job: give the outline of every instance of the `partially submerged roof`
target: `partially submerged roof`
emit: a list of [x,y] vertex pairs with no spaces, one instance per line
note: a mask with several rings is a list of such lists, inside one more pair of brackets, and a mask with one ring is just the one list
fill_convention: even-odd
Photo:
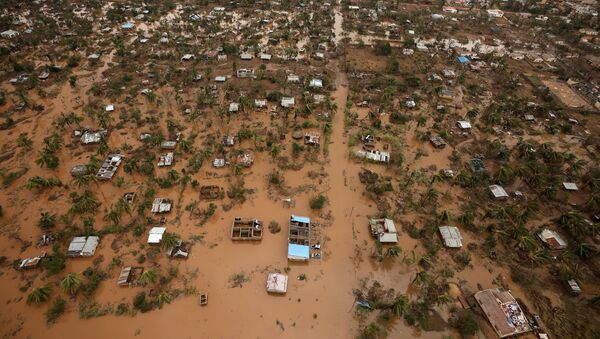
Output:
[[109,154],[99,169],[95,176],[100,179],[109,180],[113,177],[122,161],[123,156],[119,154]]
[[384,162],[386,163],[390,161],[390,154],[389,152],[374,150],[358,150],[355,152],[356,156],[377,162]]
[[439,231],[444,241],[444,246],[451,248],[458,248],[462,247],[462,237],[457,227],[451,226],[440,226]]
[[397,233],[386,232],[379,235],[378,239],[380,243],[396,243],[398,242],[398,238]]
[[491,185],[490,184],[489,189],[494,198],[507,198],[508,196],[507,192],[504,189],[504,188],[498,185]]
[[292,215],[291,217],[291,221],[293,222],[297,222],[309,224],[310,222],[310,218],[301,216]]
[[559,250],[567,248],[567,244],[558,233],[552,230],[545,228],[537,235],[543,243],[551,249],[555,250]]
[[531,331],[531,328],[521,308],[509,291],[505,291],[498,289],[489,289],[477,292],[474,296],[475,299],[481,307],[488,320],[500,338],[513,336]]
[[148,243],[153,244],[157,244],[161,241],[163,236],[166,231],[166,227],[153,227],[149,232]]
[[152,210],[152,213],[166,213],[170,211],[172,206],[171,199],[157,198],[153,201],[151,212]]
[[285,108],[290,107],[295,105],[295,98],[293,97],[282,97],[281,100],[281,106]]
[[470,122],[462,120],[461,120],[457,122],[460,128],[463,129],[471,129],[472,126],[471,126]]
[[272,293],[278,293],[282,294],[286,293],[287,289],[288,281],[288,276],[283,274],[277,273],[269,273],[267,279],[266,286],[267,292]]
[[84,131],[80,139],[81,144],[86,145],[99,143],[102,139],[107,133],[107,130],[103,129],[96,131]]
[[292,244],[288,244],[288,259],[290,260],[301,261],[305,261],[309,260],[310,256],[310,247],[306,245]]
[[67,252],[67,256],[92,256],[95,252],[97,246],[99,242],[99,236],[89,236],[87,237],[83,236],[81,237],[75,237],[69,245]]

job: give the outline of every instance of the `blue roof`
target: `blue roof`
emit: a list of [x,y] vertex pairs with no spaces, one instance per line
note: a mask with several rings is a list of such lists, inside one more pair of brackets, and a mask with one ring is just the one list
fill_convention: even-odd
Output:
[[461,56],[457,59],[462,63],[466,63],[470,61],[467,57],[463,56]]
[[300,223],[305,223],[309,224],[310,222],[310,218],[306,217],[292,215],[291,217],[291,221],[302,222]]
[[293,244],[288,244],[288,259],[299,260],[308,260],[310,257],[310,247],[305,245]]

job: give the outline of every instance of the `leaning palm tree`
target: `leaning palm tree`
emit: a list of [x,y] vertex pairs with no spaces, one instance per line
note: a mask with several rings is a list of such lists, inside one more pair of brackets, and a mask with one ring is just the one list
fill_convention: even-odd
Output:
[[143,272],[140,276],[139,280],[138,280],[141,285],[145,286],[152,283],[153,284],[157,282],[159,277],[157,271],[154,267]]
[[49,300],[52,289],[50,284],[46,282],[46,284],[40,287],[36,288],[33,289],[27,297],[27,304],[39,304],[48,300]]
[[75,295],[78,291],[81,285],[81,279],[74,273],[70,273],[60,282],[60,286],[63,292],[68,294]]
[[435,303],[439,306],[447,305],[447,304],[451,302],[451,298],[446,294],[443,294],[436,297]]

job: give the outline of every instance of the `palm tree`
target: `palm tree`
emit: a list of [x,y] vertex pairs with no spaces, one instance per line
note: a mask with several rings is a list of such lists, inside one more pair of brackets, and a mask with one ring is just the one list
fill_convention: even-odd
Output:
[[78,214],[90,212],[94,212],[100,204],[94,197],[90,190],[85,190],[81,196],[75,194],[73,197],[73,204],[71,207],[70,212]]
[[388,248],[386,252],[386,257],[398,257],[399,255],[402,251],[400,247],[398,246],[393,246],[389,248]]
[[34,177],[30,177],[26,185],[26,186],[29,190],[36,189],[40,189],[49,188],[49,187],[61,185],[61,181],[58,179],[46,179],[39,176],[32,176]]
[[585,217],[578,211],[571,211],[564,214],[559,218],[559,222],[561,226],[567,230],[574,236],[578,238],[582,238],[590,234],[590,226],[587,221]]
[[599,306],[600,304],[600,295],[596,295],[598,296],[595,296],[590,299],[590,303],[595,306]]
[[280,154],[281,150],[280,146],[276,145],[272,145],[270,152],[270,155],[273,160],[275,160],[278,156]]
[[178,244],[179,240],[177,235],[173,233],[167,232],[165,232],[161,240],[161,246],[165,251],[175,247]]
[[193,149],[193,143],[191,140],[187,139],[180,141],[180,147],[183,151],[187,153],[191,153]]
[[170,303],[171,299],[171,297],[168,291],[164,291],[160,293],[157,298],[159,308],[162,308],[163,305],[166,304]]
[[446,294],[443,294],[436,297],[435,303],[440,307],[444,305],[446,305],[451,302],[451,298]]
[[43,229],[48,229],[52,227],[56,224],[56,216],[55,214],[51,214],[47,212],[42,212],[40,218],[38,222],[39,227]]
[[575,245],[577,246],[575,252],[581,259],[585,260],[591,258],[597,251],[595,245],[588,243],[584,242],[580,242]]
[[112,222],[115,226],[116,225],[120,222],[121,218],[121,214],[116,210],[112,207],[111,206],[111,210],[104,216],[104,220]]
[[514,177],[514,173],[510,165],[504,165],[506,166],[502,166],[496,173],[495,176],[495,180],[499,183],[503,185],[507,185],[508,184],[512,181]]
[[152,283],[153,284],[157,282],[159,277],[158,274],[157,270],[154,268],[152,268],[145,271],[141,274],[139,279],[138,281],[144,286],[145,286]]
[[399,317],[403,316],[407,310],[408,309],[409,301],[407,296],[400,294],[398,295],[397,295],[392,304],[392,309],[393,309],[396,316]]
[[425,271],[419,271],[416,275],[412,282],[413,283],[419,286],[423,285],[431,280],[431,278],[427,272]]
[[457,218],[457,221],[464,226],[470,227],[474,226],[475,214],[471,211],[465,211],[462,215]]
[[46,167],[52,169],[58,167],[58,163],[59,161],[58,157],[48,150],[49,149],[45,149],[41,151],[40,150],[38,160],[37,158],[35,162],[41,167]]
[[179,178],[179,173],[175,170],[170,170],[167,174],[169,181],[174,182],[178,180]]
[[49,300],[52,289],[50,284],[48,283],[47,283],[42,286],[37,288],[34,288],[27,297],[27,304],[39,304],[48,300]]
[[450,211],[446,210],[444,210],[441,214],[437,216],[437,221],[439,224],[446,223],[453,219],[453,217]]
[[585,206],[589,209],[594,211],[600,209],[600,193],[596,192],[593,192],[590,196]]
[[586,163],[584,160],[579,159],[571,163],[569,170],[572,173],[578,176],[580,175],[581,171],[585,167]]
[[533,267],[534,266],[539,266],[544,264],[548,262],[551,258],[549,252],[543,249],[539,249],[534,252],[530,254],[528,258]]
[[429,188],[425,194],[423,196],[421,200],[421,205],[423,205],[427,203],[430,203],[435,204],[438,198],[438,191],[434,188]]
[[74,177],[73,176],[72,182],[79,188],[89,185],[90,182],[97,182],[97,179],[95,175],[91,174],[86,174],[82,175],[78,175]]
[[535,241],[527,229],[523,226],[517,226],[513,228],[513,232],[510,237],[515,241],[515,247],[521,250],[529,250],[535,246]]
[[60,286],[63,292],[68,294],[75,295],[78,291],[81,285],[81,279],[74,273],[70,273],[60,282]]

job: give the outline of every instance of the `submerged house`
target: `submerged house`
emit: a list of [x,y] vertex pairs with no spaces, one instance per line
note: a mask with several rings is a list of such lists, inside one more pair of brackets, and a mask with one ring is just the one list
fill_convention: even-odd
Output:
[[305,134],[304,139],[304,143],[307,145],[319,145],[320,143],[320,134],[315,132],[309,132]]
[[96,131],[84,131],[80,139],[80,143],[83,145],[90,145],[99,143],[102,139],[107,133],[107,130],[103,129]]
[[231,235],[231,240],[261,240],[263,233],[263,221],[256,219],[248,219],[236,217],[232,222]]
[[168,153],[159,155],[158,167],[161,167],[172,166],[174,161],[174,153],[172,152],[168,152]]
[[524,313],[519,304],[509,291],[497,289],[489,289],[475,293],[474,298],[481,308],[486,317],[500,338],[511,337],[531,331],[532,329]]
[[101,166],[96,174],[96,177],[103,180],[108,180],[112,179],[122,161],[123,156],[119,154],[109,154]]
[[567,248],[567,244],[560,235],[556,232],[552,230],[545,228],[541,232],[537,234],[538,238],[551,250],[562,250]]
[[253,164],[254,160],[254,156],[251,152],[247,151],[246,151],[242,154],[237,155],[235,159],[235,163],[244,167],[249,167]]
[[487,188],[489,188],[491,196],[496,199],[504,199],[508,198],[508,194],[507,193],[502,186],[498,185],[491,185]]
[[170,212],[172,205],[172,201],[169,199],[160,198],[156,198],[153,202],[151,211],[153,212],[151,213],[166,213]]
[[256,78],[255,72],[254,69],[244,69],[242,68],[237,70],[236,74],[238,78]]
[[295,104],[295,98],[293,97],[282,97],[281,100],[281,106],[285,108],[293,107]]
[[355,153],[356,156],[362,158],[376,162],[389,163],[390,159],[390,154],[389,152],[374,150],[357,150]]
[[457,227],[451,226],[440,226],[439,231],[444,243],[444,246],[450,248],[462,248],[462,237]]
[[89,236],[87,237],[83,236],[81,237],[75,237],[69,245],[67,252],[67,256],[74,257],[87,256],[91,256],[94,254],[99,242],[99,236]]
[[284,294],[287,292],[288,280],[288,276],[283,274],[277,273],[269,273],[267,278],[266,285],[266,289],[268,293]]
[[166,140],[168,141],[162,141],[160,145],[160,148],[164,150],[173,150],[176,148],[177,142],[175,141],[170,141]]
[[288,260],[295,261],[308,261],[310,257],[310,218],[301,216],[292,215],[290,218],[288,238]]
[[383,219],[369,219],[369,226],[371,234],[378,239],[380,243],[397,243],[398,241],[397,231],[393,220],[385,218]]
[[88,166],[84,164],[79,164],[81,165],[76,165],[71,168],[70,172],[71,176],[76,177],[80,177],[88,174],[89,172]]
[[436,148],[444,148],[446,145],[446,143],[442,137],[438,136],[432,136],[430,139],[430,143]]
[[127,266],[122,268],[117,283],[120,286],[133,286],[137,285],[139,279],[144,271],[144,268],[142,267]]
[[148,241],[146,241],[150,244],[159,244],[161,241],[165,232],[166,232],[166,228],[164,227],[152,227],[149,232]]

